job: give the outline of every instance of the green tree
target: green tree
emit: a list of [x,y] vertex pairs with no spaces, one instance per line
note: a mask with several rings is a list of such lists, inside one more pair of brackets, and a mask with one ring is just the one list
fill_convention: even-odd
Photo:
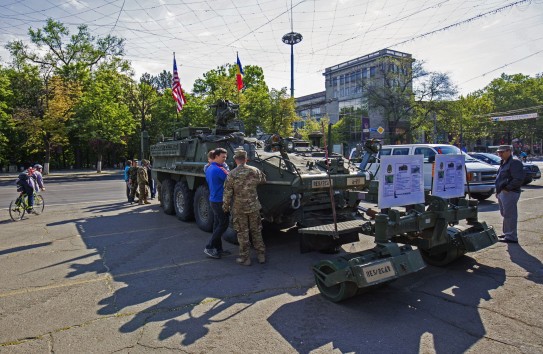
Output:
[[10,102],[12,101],[13,93],[10,86],[10,81],[7,72],[4,68],[0,67],[0,168],[10,162],[9,143],[11,138],[14,134],[15,123],[14,122],[11,115],[11,111]]
[[89,144],[97,155],[97,172],[101,172],[102,160],[103,154],[119,146],[125,146],[129,136],[134,132],[136,124],[128,106],[123,98],[127,95],[123,81],[126,79],[120,74],[111,70],[98,70],[93,76],[78,105],[76,118],[77,118],[76,124],[74,124],[78,137]]
[[375,74],[369,78],[362,80],[363,89],[367,92],[368,102],[370,109],[375,109],[381,112],[385,120],[385,128],[389,135],[389,142],[401,142],[411,140],[409,133],[421,127],[428,129],[429,125],[433,123],[432,114],[439,114],[444,107],[440,102],[452,99],[456,95],[457,90],[446,73],[430,72],[424,69],[424,63],[407,58],[402,59],[386,57],[380,60],[375,67]]

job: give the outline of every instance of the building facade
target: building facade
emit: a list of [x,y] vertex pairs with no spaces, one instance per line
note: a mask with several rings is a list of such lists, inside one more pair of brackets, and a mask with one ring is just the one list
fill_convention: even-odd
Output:
[[349,119],[348,128],[351,134],[351,140],[359,141],[371,138],[385,138],[389,130],[388,121],[384,115],[383,109],[370,108],[368,104],[367,85],[363,84],[370,82],[374,85],[384,85],[384,81],[389,79],[386,73],[401,70],[393,64],[387,64],[387,59],[397,59],[410,64],[413,60],[411,54],[388,49],[383,49],[376,52],[326,68],[323,74],[325,78],[325,91],[297,98],[296,103],[297,114],[303,118],[311,117],[319,119],[325,116],[329,117],[331,123],[336,123],[343,119]]

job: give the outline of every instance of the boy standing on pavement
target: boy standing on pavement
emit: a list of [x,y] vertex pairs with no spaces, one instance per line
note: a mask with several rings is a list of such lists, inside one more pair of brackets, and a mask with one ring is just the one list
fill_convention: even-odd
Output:
[[250,253],[250,235],[252,236],[253,244],[256,250],[259,264],[265,263],[265,246],[263,241],[261,232],[262,228],[260,212],[261,206],[258,199],[257,188],[258,185],[267,182],[263,172],[252,166],[246,165],[247,159],[247,153],[243,149],[235,150],[234,157],[237,167],[231,171],[226,180],[224,190],[223,205],[223,209],[226,214],[232,210],[234,229],[236,230],[239,244],[239,258],[235,259],[238,264],[249,266],[251,264]]
[[222,235],[227,230],[229,222],[229,215],[223,212],[223,201],[224,183],[228,174],[228,170],[223,167],[227,157],[227,151],[223,148],[216,148],[211,155],[213,161],[205,171],[206,179],[209,189],[209,198],[210,204],[213,214],[213,232],[210,240],[204,249],[204,253],[211,258],[221,258],[221,255],[225,255],[230,252],[224,251],[222,247]]
[[500,213],[503,218],[503,234],[498,237],[498,242],[513,243],[518,243],[517,226],[518,213],[517,206],[521,191],[521,187],[524,180],[524,172],[523,165],[521,161],[513,158],[512,149],[511,145],[500,145],[497,151],[502,161],[499,168],[495,184]]

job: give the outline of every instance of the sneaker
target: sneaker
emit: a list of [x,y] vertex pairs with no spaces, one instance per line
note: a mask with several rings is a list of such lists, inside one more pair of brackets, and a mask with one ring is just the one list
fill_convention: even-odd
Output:
[[220,254],[219,255],[223,256],[227,256],[233,254],[230,251],[226,250],[221,250],[217,252]]
[[251,265],[251,261],[250,258],[242,258],[240,257],[236,259],[236,261],[238,264],[246,266],[250,266]]
[[210,249],[206,248],[205,247],[204,252],[207,256],[211,258],[220,259],[221,257],[219,253],[218,253],[216,249]]
[[266,259],[265,254],[259,254],[257,255],[258,261],[261,265],[262,264],[266,262]]

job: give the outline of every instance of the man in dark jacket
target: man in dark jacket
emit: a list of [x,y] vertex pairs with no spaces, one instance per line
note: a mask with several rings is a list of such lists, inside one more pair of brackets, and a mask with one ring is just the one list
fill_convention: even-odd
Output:
[[512,153],[512,147],[509,145],[500,145],[497,152],[501,159],[501,162],[496,180],[496,195],[498,200],[500,212],[503,218],[503,235],[499,235],[499,241],[509,243],[518,243],[517,230],[517,224],[518,214],[517,205],[520,195],[522,184],[524,180],[524,174],[523,165],[521,161],[513,158]]

